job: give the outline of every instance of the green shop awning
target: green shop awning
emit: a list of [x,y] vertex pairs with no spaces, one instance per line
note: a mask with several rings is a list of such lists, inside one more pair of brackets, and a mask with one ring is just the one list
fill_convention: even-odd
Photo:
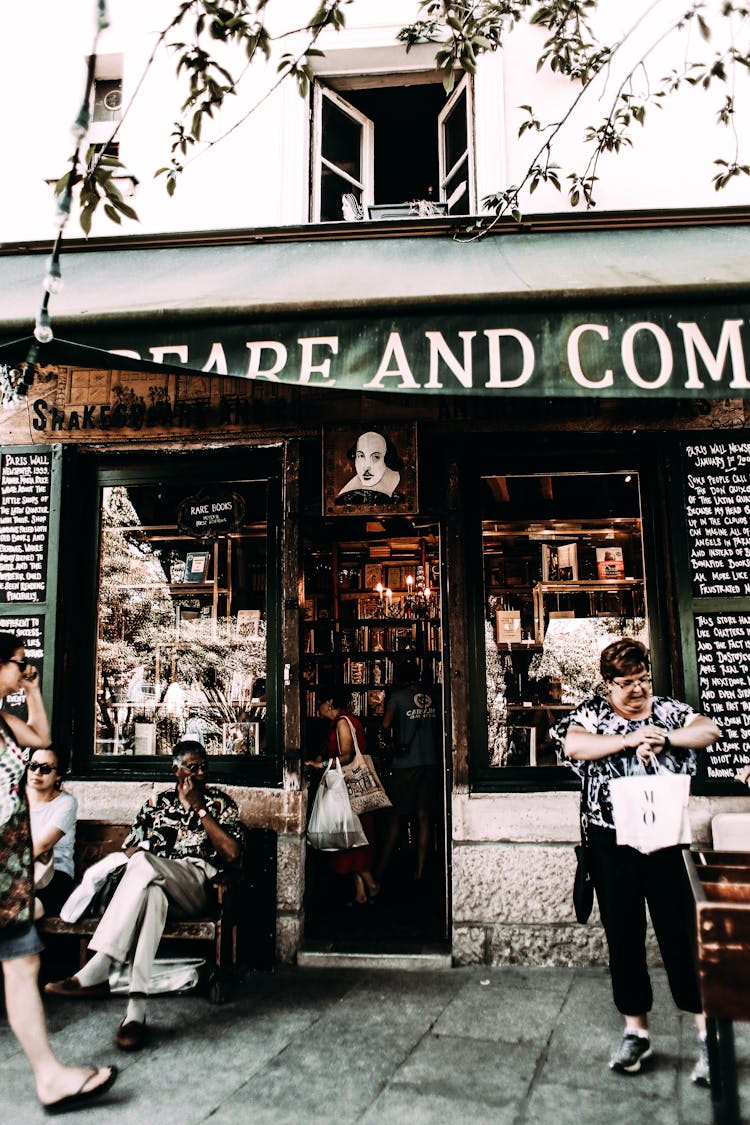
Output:
[[[750,337],[747,320],[750,285],[750,224],[729,225],[505,234],[463,243],[449,236],[382,238],[275,239],[261,232],[236,244],[90,248],[62,253],[64,291],[50,300],[50,314],[58,340],[40,350],[39,363],[114,367],[97,349],[123,356],[116,367],[207,372],[308,387],[390,393],[524,397],[683,398],[750,398]],[[39,303],[44,262],[40,253],[0,254],[0,333],[6,341],[28,334]],[[17,362],[18,343],[0,362]]]

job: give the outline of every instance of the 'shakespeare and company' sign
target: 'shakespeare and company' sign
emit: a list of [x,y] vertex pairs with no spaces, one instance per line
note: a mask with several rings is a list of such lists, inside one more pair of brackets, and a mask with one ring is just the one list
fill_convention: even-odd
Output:
[[123,329],[104,338],[76,333],[76,339],[130,357],[207,373],[319,388],[355,389],[363,392],[629,398],[750,398],[750,324],[745,306],[697,306],[581,311],[555,309],[519,312],[481,309],[445,315],[433,311],[391,317],[343,316],[337,320],[288,320],[265,323],[210,323],[186,327]]

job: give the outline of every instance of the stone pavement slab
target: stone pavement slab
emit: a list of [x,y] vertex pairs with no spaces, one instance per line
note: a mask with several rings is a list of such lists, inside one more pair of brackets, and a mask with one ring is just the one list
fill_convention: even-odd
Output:
[[[663,971],[654,971],[653,1062],[638,1076],[613,1075],[606,1064],[620,1033],[620,1019],[613,1007],[606,969],[492,969],[476,967],[441,971],[301,969],[246,976],[227,1005],[212,1006],[200,995],[156,997],[149,1004],[150,1045],[144,1052],[124,1056],[113,1047],[113,1034],[125,1008],[122,997],[100,1002],[48,1001],[47,1012],[53,1046],[64,1059],[102,1065],[116,1060],[123,1072],[110,1096],[89,1113],[72,1116],[95,1125],[246,1125],[350,1125],[490,1125],[634,1125],[712,1125],[710,1094],[691,1085],[689,1075],[696,1055],[693,1019],[674,1010]],[[0,1020],[0,1121],[31,1125],[47,1120],[35,1100],[30,1072],[6,1025]],[[750,1025],[736,1025],[741,1100],[750,1121]]]

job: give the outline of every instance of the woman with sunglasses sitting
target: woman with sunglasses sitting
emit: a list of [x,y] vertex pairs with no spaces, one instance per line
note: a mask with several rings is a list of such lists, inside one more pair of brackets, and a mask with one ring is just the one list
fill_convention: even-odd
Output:
[[74,877],[74,858],[77,812],[77,800],[73,795],[62,790],[63,777],[67,771],[68,757],[63,751],[50,748],[34,749],[27,769],[26,792],[30,813],[33,854],[37,879],[45,861],[51,860],[54,868],[51,879],[35,886],[35,919],[46,915],[56,915],[73,889]]

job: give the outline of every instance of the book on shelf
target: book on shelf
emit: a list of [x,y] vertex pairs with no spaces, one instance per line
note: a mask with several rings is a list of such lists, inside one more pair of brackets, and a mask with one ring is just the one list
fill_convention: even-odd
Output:
[[374,689],[367,692],[367,710],[370,715],[377,716],[384,714],[385,696],[385,689]]
[[497,610],[495,614],[495,622],[496,640],[498,644],[503,644],[518,643],[521,639],[521,615],[519,610]]
[[202,584],[206,582],[210,558],[210,553],[206,551],[187,552],[185,563],[185,569],[183,579],[183,584]]
[[542,579],[546,582],[576,581],[578,577],[577,544],[571,543],[562,545],[555,545],[543,544],[542,549]]
[[258,637],[260,629],[261,613],[260,609],[241,609],[237,611],[236,624],[236,637],[239,639],[246,639]]
[[371,591],[375,590],[378,583],[383,584],[383,569],[381,565],[376,563],[368,563],[364,565],[364,589]]
[[625,578],[624,560],[622,548],[615,547],[596,548],[597,573],[598,579],[612,580]]

